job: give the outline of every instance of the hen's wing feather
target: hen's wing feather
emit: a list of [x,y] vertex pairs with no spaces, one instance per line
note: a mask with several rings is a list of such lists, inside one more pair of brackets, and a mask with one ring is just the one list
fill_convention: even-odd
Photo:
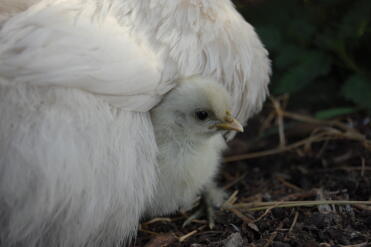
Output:
[[[0,75],[14,83],[25,83],[40,86],[53,86],[75,88],[81,89],[103,97],[112,104],[128,110],[145,112],[152,108],[171,87],[167,81],[162,80],[163,62],[160,55],[154,52],[126,29],[118,24],[113,14],[106,13],[103,17],[98,14],[104,8],[93,1],[88,2],[75,0],[53,3],[43,2],[12,18],[4,25],[0,33]],[[113,10],[111,5],[107,11]]]
[[0,0],[0,24],[12,16],[20,12],[25,10],[29,7],[38,2],[42,0]]

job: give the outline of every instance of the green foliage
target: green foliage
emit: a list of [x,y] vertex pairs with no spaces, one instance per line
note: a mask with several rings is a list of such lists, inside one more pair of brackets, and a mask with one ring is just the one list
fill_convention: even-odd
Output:
[[304,107],[317,112],[317,117],[322,118],[333,117],[352,112],[358,108],[371,110],[371,75],[370,71],[371,43],[371,0],[365,0],[265,0],[255,1],[255,4],[251,4],[252,0],[246,1],[236,1],[240,11],[249,22],[253,24],[270,53],[273,64],[273,75],[271,89],[273,94],[291,93],[291,108]]
[[351,77],[350,77],[345,83],[342,88],[342,93],[346,98],[363,107],[367,107],[371,106],[371,85],[369,80],[370,79],[359,75],[355,75]]
[[304,54],[300,57],[298,57],[296,62],[290,66],[290,71],[284,73],[278,81],[273,93],[293,93],[304,88],[310,84],[316,78],[326,74],[329,72],[331,64],[331,57],[330,57],[324,53],[315,50],[313,51],[300,51]]
[[315,117],[315,118],[323,120],[330,119],[335,117],[352,113],[356,112],[357,110],[356,108],[346,107],[340,107],[342,108],[337,108],[324,110],[316,112]]

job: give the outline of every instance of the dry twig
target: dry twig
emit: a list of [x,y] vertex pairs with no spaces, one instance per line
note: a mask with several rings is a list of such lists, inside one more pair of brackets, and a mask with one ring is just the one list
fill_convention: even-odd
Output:
[[330,204],[331,205],[371,205],[371,201],[355,201],[337,200],[339,201],[333,200],[320,200],[316,201],[290,201],[268,202],[260,202],[244,203],[240,203],[229,206],[232,208],[241,209],[249,211],[254,211],[265,210],[274,208],[285,208],[290,207],[288,208],[297,207],[310,207],[314,206]]
[[277,100],[272,97],[269,98],[271,99],[274,109],[275,107],[277,123],[278,127],[280,144],[279,145],[280,148],[284,148],[286,145],[286,139],[284,131],[284,125],[283,112],[284,112],[281,107],[281,105],[278,100]]
[[299,213],[297,212],[295,212],[294,218],[292,223],[289,229],[288,233],[291,233],[295,226],[298,219]]
[[325,141],[332,140],[343,139],[347,139],[360,142],[366,149],[371,151],[371,140],[369,140],[355,129],[350,127],[345,124],[335,120],[328,121],[320,120],[307,116],[294,113],[287,112],[282,110],[277,102],[278,101],[273,101],[276,109],[279,115],[278,118],[283,116],[298,121],[316,124],[323,127],[315,130],[309,137],[294,143],[286,145],[285,137],[283,128],[284,124],[282,121],[278,121],[280,143],[279,147],[273,149],[257,152],[239,155],[230,156],[225,158],[224,161],[226,163],[249,159],[272,155],[293,150],[302,146],[308,148],[312,143]]
[[183,242],[200,231],[201,231],[207,226],[205,225],[203,226],[202,226],[191,232],[190,232],[187,234],[181,237],[178,238],[179,242]]
[[170,218],[154,218],[150,220],[141,224],[144,226],[145,226],[158,222],[171,222],[174,220]]
[[304,190],[299,187],[291,183],[290,183],[284,179],[284,178],[280,176],[276,176],[276,179],[284,185],[289,188],[294,190],[295,191],[301,192]]

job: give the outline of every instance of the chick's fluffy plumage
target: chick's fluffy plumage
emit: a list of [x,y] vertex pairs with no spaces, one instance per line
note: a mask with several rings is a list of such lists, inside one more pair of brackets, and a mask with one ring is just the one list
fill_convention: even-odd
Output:
[[[196,197],[207,187],[213,185],[213,179],[217,173],[221,155],[226,146],[223,136],[223,132],[212,127],[215,123],[222,122],[231,110],[230,97],[224,88],[210,79],[198,77],[194,77],[189,79],[180,81],[177,87],[167,94],[163,100],[157,107],[152,110],[151,114],[157,142],[159,147],[158,166],[158,181],[153,199],[147,209],[147,214],[152,215],[162,215],[172,213],[179,209],[189,209]],[[206,111],[209,115],[208,119],[200,121],[195,114],[198,110]]]

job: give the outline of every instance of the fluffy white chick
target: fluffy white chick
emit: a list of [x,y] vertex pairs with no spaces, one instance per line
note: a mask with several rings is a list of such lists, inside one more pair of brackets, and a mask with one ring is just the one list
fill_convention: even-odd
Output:
[[[154,196],[147,210],[147,214],[152,216],[172,213],[179,209],[189,209],[195,200],[196,196],[203,193],[209,206],[220,206],[223,200],[224,192],[216,187],[213,180],[217,173],[223,150],[227,147],[223,135],[226,130],[243,131],[241,124],[231,116],[231,110],[230,97],[226,89],[211,79],[199,77],[193,77],[179,82],[177,87],[167,94],[159,105],[151,111],[151,116],[155,131],[156,141],[159,147],[158,166],[158,183],[156,187]],[[213,224],[212,215],[208,215],[211,228]],[[212,214],[210,209],[207,213]]]

